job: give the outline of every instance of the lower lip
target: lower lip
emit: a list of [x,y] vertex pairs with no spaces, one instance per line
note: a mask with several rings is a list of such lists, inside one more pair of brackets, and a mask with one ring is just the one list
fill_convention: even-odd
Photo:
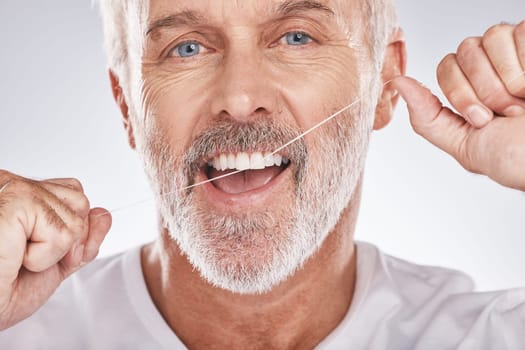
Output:
[[[269,182],[263,186],[253,190],[236,194],[230,194],[222,191],[215,187],[211,181],[201,186],[206,200],[219,209],[239,209],[251,206],[259,206],[270,199],[277,193],[281,193],[282,195],[286,183],[292,176],[291,164]],[[202,171],[198,174],[197,182],[204,181],[208,179]],[[198,192],[198,188],[194,190]]]

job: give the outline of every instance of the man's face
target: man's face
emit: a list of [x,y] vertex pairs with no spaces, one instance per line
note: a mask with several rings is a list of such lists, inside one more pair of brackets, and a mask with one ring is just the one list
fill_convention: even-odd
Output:
[[[157,195],[163,223],[188,259],[210,283],[235,292],[246,293],[265,292],[292,274],[318,249],[351,199],[361,175],[375,103],[362,103],[276,154],[265,158],[268,154],[333,113],[366,93],[368,102],[376,83],[367,64],[367,50],[362,45],[362,33],[358,27],[360,8],[352,9],[352,1],[204,0],[151,0],[141,70],[142,76],[141,101],[135,101],[143,135],[138,144]],[[250,169],[235,175],[183,191],[177,189],[228,173],[234,169]]]

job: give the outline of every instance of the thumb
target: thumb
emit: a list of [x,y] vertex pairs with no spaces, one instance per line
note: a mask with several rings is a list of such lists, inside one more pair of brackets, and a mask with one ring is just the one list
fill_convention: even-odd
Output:
[[417,81],[409,77],[401,76],[396,78],[391,82],[395,88],[406,102],[410,116],[410,121],[415,132],[459,161],[462,166],[471,171],[478,172],[473,166],[474,162],[471,161],[467,153],[467,142],[473,127],[460,116],[442,105],[441,101],[427,88],[422,85]]
[[83,266],[95,259],[98,254],[101,244],[109,231],[112,223],[112,218],[110,212],[103,208],[94,208],[90,210],[87,220],[89,224],[87,237],[84,241],[78,242],[73,246],[71,250],[62,260],[60,265],[64,279],[75,272]]

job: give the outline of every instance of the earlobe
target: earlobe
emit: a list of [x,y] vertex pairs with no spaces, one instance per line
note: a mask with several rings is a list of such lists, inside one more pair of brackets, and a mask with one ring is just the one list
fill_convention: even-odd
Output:
[[128,136],[128,141],[131,148],[134,149],[136,148],[136,144],[134,135],[133,131],[133,127],[129,115],[129,111],[127,103],[122,89],[120,85],[119,80],[116,74],[110,69],[109,71],[109,75],[113,96],[115,101],[120,109],[123,120],[123,125],[127,132]]
[[391,121],[395,107],[400,96],[390,83],[391,80],[396,77],[401,75],[405,75],[406,67],[406,47],[403,32],[399,27],[391,35],[389,44],[386,48],[382,71],[381,73],[383,85],[383,89],[376,108],[373,130],[379,130],[383,128]]

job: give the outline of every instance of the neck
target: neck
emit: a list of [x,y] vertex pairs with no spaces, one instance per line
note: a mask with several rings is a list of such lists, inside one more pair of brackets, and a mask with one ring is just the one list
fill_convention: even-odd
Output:
[[276,349],[313,348],[332,331],[336,328],[346,314],[351,302],[356,278],[356,261],[354,252],[353,235],[357,214],[360,194],[358,189],[352,202],[345,210],[339,222],[326,239],[319,251],[314,254],[299,271],[267,293],[258,295],[240,295],[212,286],[194,269],[167,232],[163,231],[159,239],[142,250],[142,262],[147,286],[154,302],[168,324],[187,347],[193,349],[226,348]]

